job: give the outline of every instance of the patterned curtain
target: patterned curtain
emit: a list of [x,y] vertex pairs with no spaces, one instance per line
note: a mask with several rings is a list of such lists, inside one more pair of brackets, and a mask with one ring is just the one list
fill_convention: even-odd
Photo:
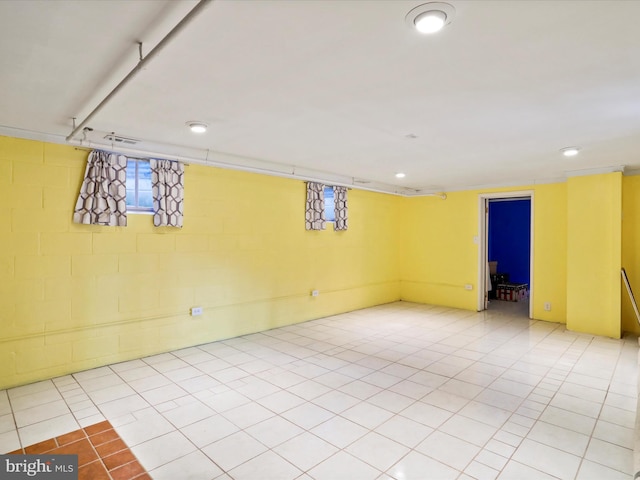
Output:
[[94,150],[89,154],[84,178],[76,205],[73,217],[74,223],[112,226],[127,226],[126,196],[126,174],[127,158],[122,155],[98,150]]
[[324,185],[320,183],[307,182],[307,188],[306,211],[305,222],[306,230],[325,230],[325,214],[324,210],[325,206],[324,201]]
[[150,164],[152,175],[152,190],[154,210],[154,226],[164,226],[183,227],[184,177],[184,165],[176,161],[151,159]]
[[348,230],[348,218],[347,195],[347,188],[340,186],[333,186],[334,195],[335,215],[334,230],[337,231]]

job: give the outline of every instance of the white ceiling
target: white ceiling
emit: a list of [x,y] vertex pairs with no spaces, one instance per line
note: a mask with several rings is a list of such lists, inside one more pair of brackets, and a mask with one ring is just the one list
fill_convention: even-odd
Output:
[[[437,35],[425,36],[406,26],[405,14],[425,1],[383,0],[277,0],[242,1],[214,0],[87,124],[95,130],[88,138],[99,143],[107,131],[142,140],[135,148],[262,167],[347,181],[368,180],[388,192],[406,187],[426,192],[505,184],[521,185],[561,178],[569,171],[617,166],[640,167],[640,1],[449,0],[456,10],[455,20]],[[72,116],[82,121],[138,62],[138,41],[142,41],[144,56],[198,3],[190,0],[3,0],[0,7],[0,133],[29,137],[64,138],[72,131]],[[191,119],[209,123],[208,133],[195,136],[184,125]],[[567,160],[558,153],[562,146],[580,145],[581,155]],[[393,177],[398,170],[406,173],[404,180]]]

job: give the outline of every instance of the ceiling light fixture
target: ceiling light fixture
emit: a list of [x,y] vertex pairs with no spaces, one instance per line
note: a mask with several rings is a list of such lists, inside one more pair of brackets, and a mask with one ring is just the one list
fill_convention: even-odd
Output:
[[417,29],[420,33],[430,34],[438,32],[445,26],[451,23],[455,15],[455,8],[449,4],[440,2],[431,2],[419,6],[411,10],[405,18],[406,23],[412,28]]
[[580,148],[578,147],[566,147],[560,150],[564,156],[568,157],[572,157],[578,155]]
[[399,178],[404,178],[406,176],[405,173],[399,172],[395,174],[395,177],[401,179]]
[[207,128],[207,124],[200,122],[187,122],[186,124],[190,129],[193,133],[202,133],[206,132]]

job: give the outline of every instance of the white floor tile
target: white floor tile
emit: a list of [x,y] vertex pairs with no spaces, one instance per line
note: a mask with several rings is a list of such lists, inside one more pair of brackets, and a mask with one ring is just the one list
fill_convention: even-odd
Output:
[[305,432],[277,446],[273,450],[301,470],[306,471],[312,468],[336,453],[338,449],[329,443],[310,433]]
[[143,467],[148,471],[152,470],[195,451],[195,446],[183,435],[179,431],[174,431],[167,434],[152,439],[138,445],[132,447],[131,450],[138,459]]
[[237,426],[242,429],[252,426],[274,416],[273,412],[257,403],[252,402],[223,412],[222,415]]
[[491,437],[496,433],[497,429],[494,427],[474,420],[459,416],[454,416],[442,425],[439,429],[444,432],[478,446],[484,446]]
[[395,416],[375,429],[376,432],[408,447],[413,448],[433,432],[433,429],[422,424],[401,416]]
[[256,440],[246,433],[242,432],[237,432],[205,447],[202,450],[206,455],[225,471],[229,471],[236,467],[268,450],[264,445]]
[[457,479],[460,474],[458,471],[416,451],[412,451],[386,472],[394,478],[400,480],[423,480],[428,479],[449,480]]
[[71,413],[67,404],[61,399],[52,402],[17,411],[14,412],[15,420],[17,427],[20,428],[30,425],[37,424],[40,422]]
[[217,478],[223,474],[222,470],[200,451],[195,451],[168,463],[149,472],[154,480],[195,480],[212,479]]
[[381,472],[345,452],[338,452],[309,471],[309,475],[316,480],[374,480],[380,476]]
[[575,455],[583,456],[586,450],[589,440],[589,436],[571,430],[539,421],[535,423],[529,432],[527,438]]
[[355,457],[380,470],[385,471],[393,465],[410,451],[409,448],[384,436],[371,432],[353,443],[345,449]]
[[239,431],[239,428],[221,415],[216,415],[199,421],[182,428],[181,431],[187,438],[199,448],[204,447],[230,435]]
[[310,429],[322,423],[335,416],[335,414],[325,409],[311,403],[306,403],[282,413],[282,416],[292,422],[304,429]]
[[512,459],[553,476],[563,479],[574,479],[581,461],[580,457],[567,453],[531,440],[525,439],[520,445],[512,457]]
[[253,437],[270,448],[272,448],[288,440],[301,434],[304,430],[280,416],[275,416],[270,418],[245,429],[245,432],[250,434]]
[[592,438],[585,455],[585,458],[594,462],[622,472],[631,472],[633,467],[633,450],[622,447],[594,438]]
[[71,413],[60,416],[29,425],[18,429],[18,433],[23,446],[28,446],[78,429],[79,425]]
[[19,449],[21,446],[17,431],[15,430],[11,430],[0,434],[0,451],[3,454]]
[[298,478],[303,472],[272,451],[268,451],[250,460],[231,470],[229,473],[234,479],[251,480],[292,480]]
[[465,468],[479,452],[481,448],[468,442],[439,431],[435,431],[414,449],[442,463],[458,470],[463,471]]
[[154,478],[233,479],[247,478],[274,479],[365,478],[395,480],[446,478],[467,480],[571,478],[581,480],[619,478],[630,475],[637,392],[637,339],[619,341],[568,332],[563,325],[517,318],[516,312],[494,308],[482,313],[400,302],[112,365],[0,392],[0,447],[8,451],[109,419],[127,443],[134,446]]
[[117,432],[125,443],[130,447],[140,444],[152,439],[166,434],[175,431],[175,427],[158,413],[145,416],[132,422],[126,424],[115,428]]
[[557,477],[549,475],[541,471],[518,462],[511,460],[513,461],[509,461],[497,478],[500,480],[557,480]]
[[595,462],[585,459],[582,463],[579,471],[576,477],[576,480],[621,480],[629,480],[631,474],[615,470]]
[[366,434],[368,430],[361,426],[341,417],[335,417],[327,421],[312,429],[311,432],[339,448],[344,448]]
[[596,421],[594,418],[551,406],[548,406],[539,418],[539,420],[554,425],[578,432],[586,435],[590,435],[594,428]]
[[435,406],[420,402],[416,402],[399,413],[400,415],[418,422],[432,428],[438,428],[454,414],[449,411]]
[[313,403],[321,407],[334,413],[338,414],[361,402],[359,399],[345,393],[335,390],[334,390],[312,400]]
[[511,415],[511,412],[482,403],[474,401],[471,401],[457,412],[461,415],[491,425],[495,427],[499,427],[507,421]]
[[362,402],[342,412],[341,416],[350,420],[368,429],[373,429],[380,425],[389,419],[394,415],[392,412],[366,402]]

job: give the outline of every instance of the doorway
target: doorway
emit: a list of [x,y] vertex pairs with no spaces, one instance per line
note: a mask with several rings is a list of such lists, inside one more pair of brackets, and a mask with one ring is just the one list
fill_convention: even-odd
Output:
[[533,318],[533,241],[534,237],[533,226],[533,191],[524,192],[508,192],[496,194],[481,194],[479,200],[479,253],[478,310],[499,310]]

